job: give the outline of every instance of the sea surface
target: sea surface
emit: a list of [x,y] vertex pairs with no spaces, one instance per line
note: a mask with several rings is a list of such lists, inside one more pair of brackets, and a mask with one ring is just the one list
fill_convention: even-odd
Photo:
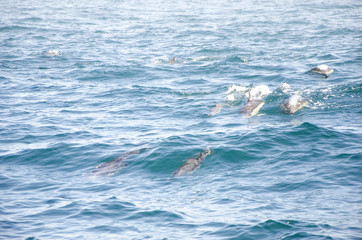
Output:
[[[296,0],[196,1],[81,0],[40,1],[1,0],[0,5],[0,239],[54,240],[73,239],[341,239],[362,239],[362,2],[358,0],[322,0],[300,1]],[[201,162],[199,168],[182,177],[172,175],[188,159],[196,157],[209,149],[212,153]],[[289,97],[296,94],[306,99],[309,105],[292,115],[284,113],[280,106]],[[247,102],[250,94],[254,98],[263,99],[265,103],[257,115],[245,119],[239,112]],[[335,71],[327,78],[309,70],[319,64],[326,64]],[[102,175],[98,170],[120,155],[121,162],[113,161]]]

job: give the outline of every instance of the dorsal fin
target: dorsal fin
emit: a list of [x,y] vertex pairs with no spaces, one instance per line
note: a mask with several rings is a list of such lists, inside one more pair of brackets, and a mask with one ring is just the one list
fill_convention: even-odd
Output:
[[170,62],[171,64],[175,63],[175,57],[173,57]]

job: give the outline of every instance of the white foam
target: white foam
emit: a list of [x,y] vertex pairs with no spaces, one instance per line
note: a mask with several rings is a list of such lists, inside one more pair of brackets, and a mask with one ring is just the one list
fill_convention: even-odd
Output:
[[208,59],[208,57],[206,56],[200,56],[202,57],[195,58],[191,61],[202,61]]
[[292,107],[293,106],[297,105],[300,100],[301,100],[301,96],[299,95],[293,95],[291,98],[290,96],[289,103]]
[[313,109],[317,109],[323,107],[321,106],[325,106],[325,103],[322,101],[316,101],[318,102],[309,101],[312,103],[311,108]]
[[225,99],[225,100],[230,101],[234,101],[235,100],[235,96],[232,92],[231,94],[228,94]]
[[233,92],[246,92],[248,88],[242,86],[232,85],[233,86],[229,87],[228,92],[227,90],[226,94],[229,94]]
[[[245,93],[246,98],[249,98],[249,88],[243,86],[233,85],[224,93],[227,95],[225,99],[225,100],[232,101],[236,100],[236,98],[240,97]],[[259,85],[250,89],[251,98],[254,99],[261,99],[269,95],[271,92],[268,86],[264,85]]]
[[152,64],[166,63],[172,61],[166,56],[160,56],[162,57],[157,57],[153,59],[152,58],[152,62],[151,60]]
[[330,69],[329,68],[327,65],[323,64],[319,65],[318,64],[318,68],[323,71],[326,70]]
[[285,93],[292,91],[291,90],[290,85],[286,83],[282,83],[280,89],[281,87],[281,90]]
[[53,49],[46,51],[46,55],[51,56],[57,56],[61,54],[59,50]]
[[324,89],[320,89],[321,92],[325,93],[332,92],[332,87],[330,86]]
[[264,97],[268,96],[271,92],[271,91],[268,86],[264,85],[260,85],[253,87],[246,95],[247,98],[258,99],[264,98]]

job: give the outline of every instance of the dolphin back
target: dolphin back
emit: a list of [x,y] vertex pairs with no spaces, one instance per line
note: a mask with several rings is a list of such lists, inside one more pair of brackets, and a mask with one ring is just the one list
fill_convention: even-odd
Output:
[[186,162],[171,175],[175,176],[179,176],[188,175],[190,174],[201,166],[202,161],[209,155],[213,153],[212,152],[208,147],[206,150],[200,152],[198,157],[191,158],[187,160],[186,161]]
[[201,164],[202,163],[196,160],[198,159],[189,159],[188,161],[179,168],[173,173],[173,176],[181,176],[190,174],[195,170],[199,168]]
[[265,102],[261,99],[256,99],[254,100],[249,101],[240,109],[240,113],[243,117],[248,118],[252,117],[253,116],[257,115],[261,108],[264,104]]
[[316,72],[317,73],[325,76],[326,77],[327,77],[334,72],[334,70],[328,66],[324,64],[320,65],[318,65],[318,66],[311,69],[312,72]]
[[143,149],[138,149],[124,153],[120,155],[116,158],[110,161],[99,164],[91,173],[94,175],[110,176],[113,175],[119,171],[119,170],[127,165],[126,161],[128,156],[141,153],[149,149],[147,148],[141,148]]

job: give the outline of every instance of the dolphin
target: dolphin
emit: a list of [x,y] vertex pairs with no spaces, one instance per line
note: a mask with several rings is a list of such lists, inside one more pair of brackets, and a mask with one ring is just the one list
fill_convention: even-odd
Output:
[[113,175],[119,171],[119,170],[124,167],[128,164],[124,161],[128,158],[127,157],[133,154],[139,154],[149,149],[147,148],[141,148],[143,149],[139,149],[127,152],[122,154],[116,158],[110,161],[102,163],[95,168],[91,173],[96,176],[100,175],[103,176],[109,176]]
[[56,56],[61,55],[61,52],[60,51],[55,49],[52,49],[47,51],[44,53],[48,56]]
[[312,72],[315,72],[325,76],[326,77],[327,77],[334,72],[334,70],[328,66],[324,64],[320,64],[322,65],[318,65],[318,66],[311,69]]
[[308,101],[304,98],[303,98],[299,95],[293,95],[287,99],[282,103],[281,107],[284,111],[284,112],[289,114],[292,115],[299,110],[308,105]]
[[173,171],[173,176],[177,177],[178,176],[188,175],[192,173],[195,170],[199,168],[202,162],[208,155],[212,154],[212,152],[210,149],[206,149],[206,150],[200,152],[198,157],[194,157],[187,160],[186,161],[183,165],[174,172]]
[[173,57],[170,62],[172,64],[176,63],[175,62],[175,57]]
[[249,96],[248,101],[240,110],[240,114],[245,118],[249,118],[258,114],[258,113],[261,108],[265,103],[262,99],[252,99],[252,97],[249,88]]
[[221,110],[225,105],[225,103],[217,103],[211,110],[210,114],[209,115],[209,116],[213,116],[220,112]]

